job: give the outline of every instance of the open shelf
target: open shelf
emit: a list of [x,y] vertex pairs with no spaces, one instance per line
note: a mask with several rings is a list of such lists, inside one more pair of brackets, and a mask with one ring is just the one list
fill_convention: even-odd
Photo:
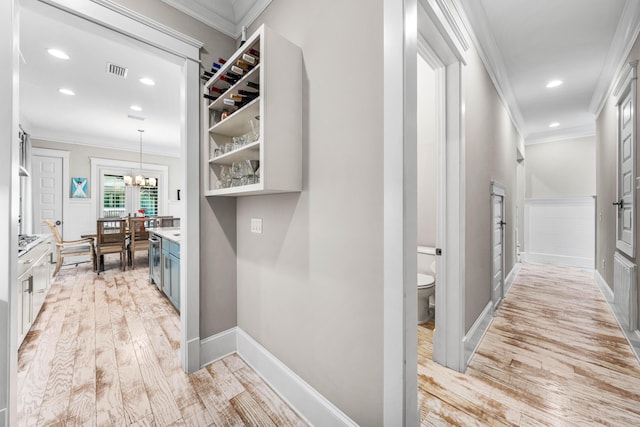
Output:
[[209,163],[226,165],[230,165],[235,162],[246,160],[260,160],[260,142],[259,140],[252,143],[246,145],[237,150],[215,157],[209,160]]

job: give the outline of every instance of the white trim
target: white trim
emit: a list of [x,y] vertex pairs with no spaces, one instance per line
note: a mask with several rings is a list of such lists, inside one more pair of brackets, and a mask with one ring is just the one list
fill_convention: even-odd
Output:
[[112,0],[93,0],[89,1],[65,0],[40,0],[42,2],[93,22],[137,40],[142,41],[155,47],[185,59],[191,59],[199,62],[199,53],[203,43],[187,36],[118,4]]
[[264,381],[268,384],[310,425],[325,426],[357,426],[357,424],[316,390],[245,332],[238,327],[236,332],[237,340],[237,354],[262,377]]
[[594,279],[606,301],[611,305],[613,303],[614,299],[613,289],[609,287],[609,286],[605,280],[600,274],[598,270],[594,270]]
[[556,141],[570,139],[595,136],[595,121],[594,123],[582,126],[564,129],[557,131],[546,131],[528,135],[525,141],[525,145],[531,145]]
[[640,3],[633,0],[627,0],[623,10],[606,58],[589,106],[588,111],[592,113],[597,117],[601,112],[613,87],[616,75],[620,73],[624,66],[624,62],[630,53],[640,32]]
[[519,274],[521,268],[521,264],[519,262],[515,263],[515,264],[505,280],[505,298],[506,296],[510,290],[512,285],[516,279],[518,274]]
[[[214,29],[232,38],[237,39],[241,34],[241,30],[242,26],[249,27],[255,20],[266,8],[270,4],[272,0],[252,0],[253,5],[240,17],[236,16],[237,12],[234,6],[234,2],[227,0],[217,0],[213,2],[208,2],[209,6],[205,7],[199,2],[191,0],[161,0],[165,3],[196,19]],[[227,3],[223,6],[215,7],[223,3]],[[223,9],[227,9],[229,13],[224,13]]]
[[435,256],[436,254],[436,248],[423,246],[418,246],[417,249],[417,253]]
[[[138,162],[90,157],[91,182],[90,183],[90,197],[92,205],[92,211],[96,214],[96,218],[100,217],[100,204],[99,202],[101,195],[100,185],[101,181],[101,170],[106,169],[127,169],[133,171],[132,174],[140,169],[140,163]],[[142,163],[142,173],[146,174],[151,171],[159,174],[159,187],[158,189],[160,198],[159,203],[159,214],[164,215],[168,209],[168,166],[148,163]]]
[[472,40],[489,76],[493,83],[499,96],[505,105],[512,122],[523,139],[527,136],[525,122],[517,101],[499,48],[489,26],[485,11],[480,1],[474,0],[452,0],[458,9],[466,29]]
[[[612,94],[613,96],[618,98],[625,95],[629,91],[630,87],[629,86],[633,80],[637,79],[637,74],[638,60],[634,60],[626,64],[623,70],[621,70],[622,74],[617,82]],[[622,101],[618,100],[617,105]]]
[[614,297],[613,290],[609,287],[607,283],[596,269],[594,272],[594,279],[601,293],[608,305],[609,309],[616,321],[620,330],[627,340],[636,359],[640,362],[640,331],[637,330],[633,331],[629,331],[624,328],[616,313],[617,311],[614,304]]
[[562,266],[568,266],[593,269],[595,262],[593,258],[568,256],[555,254],[551,254],[528,252],[521,252],[521,257],[523,261],[538,263],[544,263]]
[[505,215],[505,199],[506,191],[504,185],[492,180],[490,184],[490,219],[489,228],[491,235],[491,247],[488,260],[491,266],[491,274],[490,278],[491,288],[491,299],[494,311],[503,300],[505,295],[505,255],[504,251],[505,245],[505,233],[503,225],[500,228],[500,247],[502,251],[500,259],[501,260],[500,271],[501,275],[500,280],[501,280],[500,289],[501,295],[496,295],[494,280],[496,275],[494,259],[494,250],[496,246],[494,229],[495,229],[494,197],[500,199],[501,212],[500,213],[500,220],[504,223]]
[[383,224],[383,361],[383,424],[390,426],[418,425],[417,379],[417,290],[416,286],[417,264],[417,217],[417,174],[415,156],[417,149],[417,101],[417,69],[417,0],[383,0],[383,34],[384,44],[383,73],[384,77],[383,94],[383,200],[384,207]]
[[465,354],[465,369],[469,364],[479,345],[490,326],[493,317],[492,315],[494,311],[492,302],[490,300],[473,324],[463,339]]
[[237,351],[237,327],[232,328],[209,337],[199,341],[200,349],[200,357],[201,367],[208,365],[224,357]]
[[[63,192],[62,209],[62,219],[63,223],[62,232],[62,237],[64,238],[65,229],[64,224],[65,224],[70,207],[70,163],[70,155],[69,151],[34,147],[32,149],[32,155],[44,156],[58,158],[62,158],[62,188]],[[34,223],[32,230],[36,230]]]
[[536,205],[540,204],[547,205],[562,205],[573,204],[580,205],[589,204],[589,205],[593,204],[594,200],[593,196],[588,196],[586,197],[578,197],[556,198],[531,198],[525,199],[525,205]]

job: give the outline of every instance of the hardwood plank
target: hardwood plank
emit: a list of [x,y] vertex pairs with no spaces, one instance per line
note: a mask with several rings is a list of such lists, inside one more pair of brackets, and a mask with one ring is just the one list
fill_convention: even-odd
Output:
[[261,405],[276,425],[281,426],[302,426],[306,424],[289,406],[285,404],[279,396],[261,379],[257,373],[247,366],[232,373],[247,391],[251,397]]
[[125,421],[127,425],[152,415],[151,408],[136,355],[129,331],[129,325],[120,302],[119,288],[117,279],[114,284],[107,284],[106,288],[112,329],[122,397]]
[[125,425],[125,416],[118,372],[118,368],[110,317],[106,287],[106,280],[111,276],[105,273],[95,280],[95,305],[96,327],[96,352],[95,356],[96,364],[96,419],[97,425]]
[[232,426],[244,426],[243,421],[229,401],[225,398],[223,393],[217,386],[214,380],[206,369],[201,369],[188,376],[194,388],[208,409],[212,416],[212,425],[221,427]]
[[248,392],[244,392],[229,400],[246,425],[260,427],[275,427],[276,425],[269,417],[267,414],[253,398]]
[[42,404],[40,409],[38,425],[47,425],[67,420],[66,414],[70,399],[70,394],[73,377],[79,321],[79,316],[82,298],[82,291],[81,282],[76,282],[69,300],[61,332],[58,339],[54,357]]
[[91,278],[82,282],[83,288],[82,306],[80,316],[81,320],[79,324],[73,376],[71,390],[71,398],[68,411],[69,423],[74,425],[91,426],[96,426],[96,374],[95,347],[96,343],[95,336],[95,285]]
[[240,383],[236,377],[221,360],[219,360],[205,367],[206,369],[214,380],[217,385],[223,392],[224,395],[228,400],[245,391],[245,387]]

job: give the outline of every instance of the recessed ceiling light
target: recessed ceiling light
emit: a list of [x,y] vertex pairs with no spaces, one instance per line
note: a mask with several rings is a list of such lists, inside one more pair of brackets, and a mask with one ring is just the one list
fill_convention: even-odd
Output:
[[130,108],[131,110],[139,112],[143,110],[142,109],[140,106],[135,105],[131,105]]
[[559,80],[553,80],[549,82],[548,82],[546,86],[548,88],[554,88],[559,86],[563,84],[563,81]]
[[46,51],[51,55],[57,58],[67,60],[69,59],[69,56],[64,52],[60,50],[51,48]]
[[61,88],[60,87],[59,92],[63,94],[72,96],[76,94],[71,90],[66,88]]
[[151,86],[154,86],[155,84],[155,83],[152,79],[144,77],[138,80],[143,84]]
[[550,128],[554,128],[559,126],[560,124],[557,122],[552,122],[554,123],[550,123],[549,126]]

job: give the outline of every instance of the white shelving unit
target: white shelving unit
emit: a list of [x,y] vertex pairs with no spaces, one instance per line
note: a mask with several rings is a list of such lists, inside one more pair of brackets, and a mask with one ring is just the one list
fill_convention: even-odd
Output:
[[[263,24],[227,61],[214,76],[205,83],[204,93],[214,95],[219,93],[210,92],[210,87],[227,90],[212,102],[205,98],[204,107],[204,191],[205,196],[239,196],[302,191],[302,57],[300,48],[267,27]],[[228,187],[221,178],[223,168],[228,168],[236,162],[243,162],[248,160],[259,161],[259,183]],[[233,85],[219,78],[230,72],[233,65],[252,50],[259,52],[259,62]],[[252,132],[251,120],[259,134],[258,139],[229,152],[214,157],[215,149],[233,141],[233,137],[241,136]],[[240,108],[227,106],[224,101],[240,91],[259,92],[259,96]],[[219,118],[223,111],[229,112],[225,119]],[[259,85],[259,90],[248,85],[252,83]]]

